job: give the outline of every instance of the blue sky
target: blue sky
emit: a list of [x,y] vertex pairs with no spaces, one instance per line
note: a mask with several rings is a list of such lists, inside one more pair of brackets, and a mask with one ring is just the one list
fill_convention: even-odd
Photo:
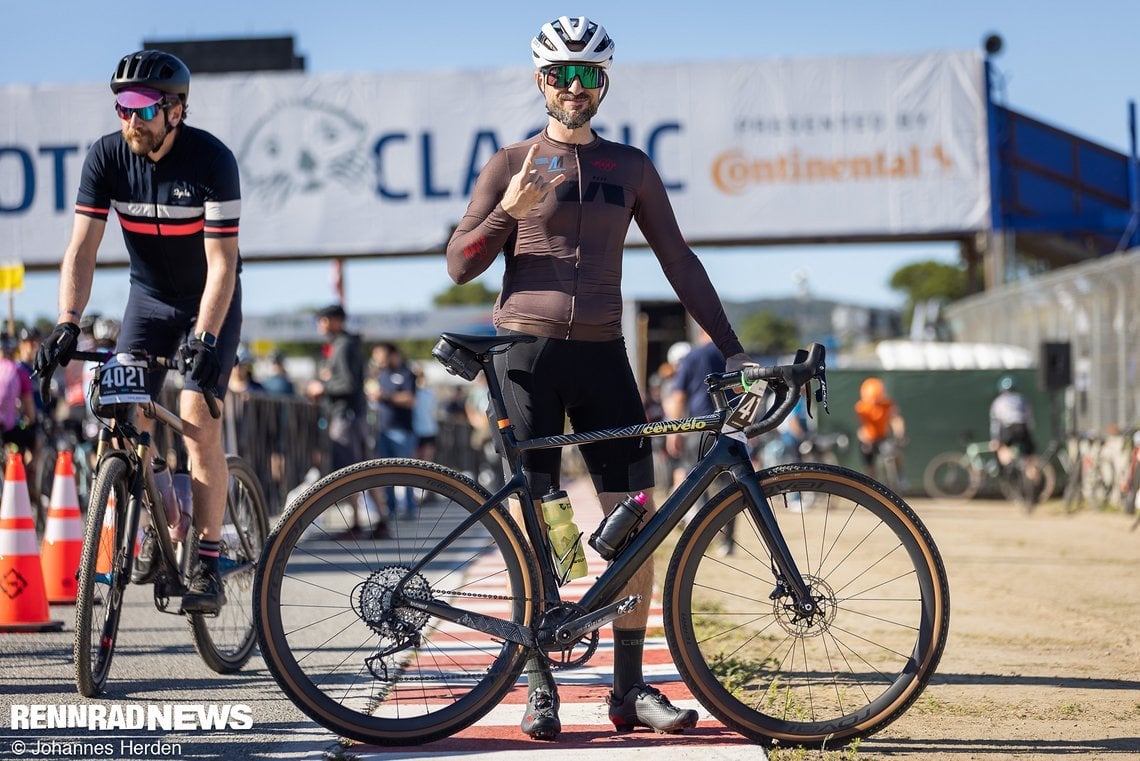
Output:
[[[1010,107],[1121,151],[1129,150],[1127,101],[1140,99],[1140,53],[1135,36],[1140,24],[1138,0],[1070,1],[959,0],[955,3],[889,1],[780,3],[761,0],[742,2],[496,2],[477,4],[439,0],[427,3],[261,0],[238,2],[152,3],[141,6],[70,2],[0,0],[0,84],[44,82],[105,82],[121,54],[140,48],[143,38],[207,38],[293,34],[311,73],[529,66],[529,40],[543,22],[563,14],[586,14],[604,23],[617,45],[615,62],[640,62],[911,53],[979,48],[984,35],[995,30],[1003,36],[1006,48],[996,60],[1005,80],[1006,99]],[[874,305],[895,305],[902,299],[886,285],[891,273],[905,263],[925,259],[957,261],[957,249],[949,243],[699,250],[702,259],[726,301],[789,295],[801,276],[815,295]],[[347,262],[347,307],[358,312],[427,308],[433,295],[450,285],[441,258]],[[243,279],[246,313],[263,314],[322,304],[332,299],[328,263],[247,264]],[[624,290],[629,297],[663,297],[671,292],[650,253],[628,254]],[[58,279],[54,273],[29,274],[16,302],[17,316],[53,315]],[[89,310],[119,312],[127,291],[124,269],[98,273]],[[764,263],[764,278],[741,278],[736,272],[759,256]]]

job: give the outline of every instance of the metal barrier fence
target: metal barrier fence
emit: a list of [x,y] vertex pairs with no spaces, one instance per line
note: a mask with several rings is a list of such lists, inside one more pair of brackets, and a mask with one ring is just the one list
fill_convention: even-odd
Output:
[[237,453],[249,462],[260,478],[265,494],[270,515],[275,517],[284,509],[287,492],[303,481],[307,472],[315,466],[321,474],[328,471],[324,464],[329,462],[327,430],[319,405],[302,399],[255,393],[229,393],[225,400],[224,433],[226,451]]
[[1072,386],[1066,395],[1067,418],[1075,431],[1110,433],[1126,430],[1140,422],[1140,384],[1136,383],[1140,364],[1140,249],[1134,249],[1006,285],[953,303],[945,310],[956,339],[963,341],[996,342],[1021,346],[1038,353],[1043,342],[1068,342],[1071,346]]

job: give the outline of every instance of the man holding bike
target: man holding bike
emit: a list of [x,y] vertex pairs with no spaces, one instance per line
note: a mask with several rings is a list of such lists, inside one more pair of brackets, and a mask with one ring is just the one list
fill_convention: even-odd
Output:
[[[194,520],[199,532],[199,566],[182,601],[183,613],[216,613],[226,600],[217,568],[220,533],[226,500],[227,468],[221,437],[221,421],[211,417],[204,394],[223,397],[239,343],[241,324],[238,236],[240,193],[237,163],[231,151],[215,136],[186,124],[190,71],[179,58],[158,50],[145,50],[122,57],[110,81],[121,129],[96,141],[86,157],[79,186],[72,235],[62,261],[58,322],[37,353],[34,367],[41,378],[49,378],[57,365],[67,365],[76,348],[81,315],[89,299],[97,253],[111,207],[117,212],[129,256],[131,288],[115,350],[141,349],[156,357],[178,354],[185,359],[186,375],[179,412],[185,421],[185,441],[192,466]],[[133,581],[145,582],[154,569],[153,540],[145,544],[137,560]],[[149,391],[157,397],[166,373],[152,372],[148,378]]]
[[[589,125],[607,91],[614,44],[602,26],[584,17],[562,17],[544,25],[531,44],[535,84],[544,100],[549,122],[539,135],[500,150],[481,171],[468,208],[447,246],[448,272],[461,285],[483,274],[502,250],[506,259],[503,287],[492,317],[500,333],[534,335],[538,340],[496,357],[496,368],[504,382],[511,423],[520,439],[561,434],[567,414],[576,431],[643,423],[646,418],[621,331],[621,263],[627,228],[634,218],[688,311],[712,338],[732,370],[747,360],[703,266],[681,236],[662,179],[641,150],[600,138]],[[614,684],[609,703],[610,720],[622,731],[639,725],[670,733],[696,725],[696,711],[678,709],[642,678],[642,653],[652,582],[652,564],[645,564],[622,594],[641,594],[644,604],[614,624]],[[652,448],[646,440],[624,439],[580,448],[606,513],[630,491],[649,490],[653,484]],[[546,661],[536,656],[528,664],[528,704],[520,729],[534,739],[555,740],[560,732],[557,690]],[[559,487],[560,450],[524,452],[523,465],[537,496]]]

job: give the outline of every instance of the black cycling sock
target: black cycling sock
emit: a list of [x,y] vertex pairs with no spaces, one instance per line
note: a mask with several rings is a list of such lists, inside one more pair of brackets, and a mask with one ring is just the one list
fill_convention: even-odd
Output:
[[220,541],[199,540],[198,549],[199,562],[203,569],[214,572],[217,572],[218,561],[220,550]]
[[534,693],[539,687],[549,690],[554,690],[554,680],[548,664],[545,659],[539,656],[533,656],[527,660],[525,671],[527,675],[528,691],[528,697]]
[[628,691],[635,685],[644,681],[642,668],[644,641],[646,629],[619,629],[615,627],[613,631],[614,637],[614,680],[613,691],[616,698],[623,698]]

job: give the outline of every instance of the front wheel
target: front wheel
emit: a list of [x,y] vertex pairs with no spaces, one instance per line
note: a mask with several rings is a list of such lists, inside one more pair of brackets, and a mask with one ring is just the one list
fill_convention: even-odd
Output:
[[252,592],[256,566],[268,533],[268,515],[259,479],[251,467],[239,457],[228,455],[227,459],[228,479],[226,505],[220,539],[219,572],[223,583],[226,602],[216,617],[192,613],[189,617],[195,647],[205,663],[217,673],[228,674],[241,669],[252,655],[256,642],[256,623],[254,618]]
[[123,601],[123,596],[128,580],[127,564],[133,543],[127,539],[128,465],[121,457],[112,456],[104,459],[99,467],[91,489],[77,584],[74,650],[74,668],[78,692],[85,697],[95,697],[103,692],[110,669]]
[[[773,570],[774,562],[743,491],[734,484],[712,498],[686,529],[670,560],[664,587],[664,625],[672,656],[685,682],[703,705],[727,726],[758,742],[786,746],[831,747],[875,732],[900,716],[917,699],[936,669],[946,641],[949,619],[948,581],[940,555],[920,519],[902,499],[863,475],[834,465],[804,464],[774,467],[757,475],[787,546],[816,603],[816,613],[802,616],[793,605],[787,585]],[[735,523],[732,557],[724,557],[723,538]]]
[[[523,669],[526,648],[501,637],[437,618],[408,604],[408,600],[437,601],[504,620],[502,631],[531,626],[542,594],[536,563],[528,544],[502,505],[495,505],[458,531],[490,495],[473,480],[441,466],[417,460],[385,459],[356,464],[328,475],[296,498],[269,535],[257,573],[254,597],[262,656],[283,691],[313,720],[344,737],[381,745],[417,744],[445,737],[469,726],[497,705]],[[408,489],[417,504],[415,519],[378,523],[372,511],[385,504],[384,491],[394,486]]]

